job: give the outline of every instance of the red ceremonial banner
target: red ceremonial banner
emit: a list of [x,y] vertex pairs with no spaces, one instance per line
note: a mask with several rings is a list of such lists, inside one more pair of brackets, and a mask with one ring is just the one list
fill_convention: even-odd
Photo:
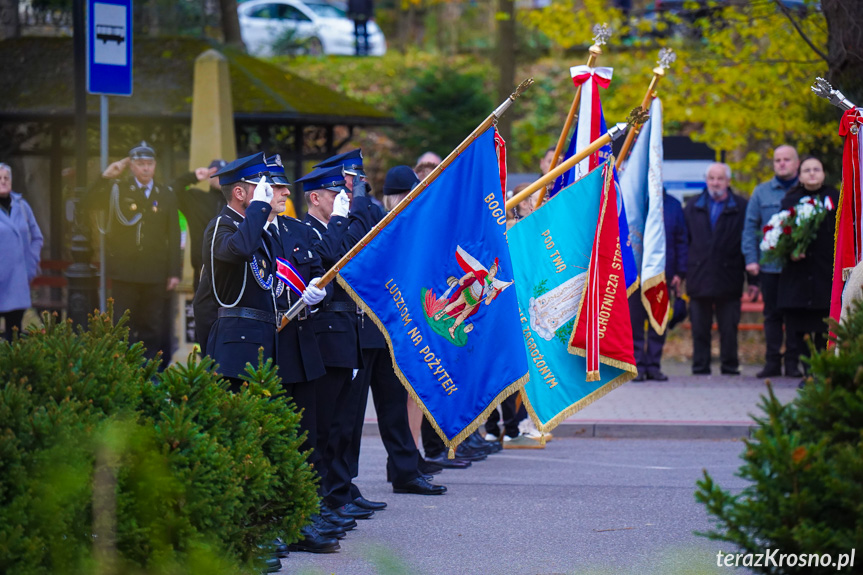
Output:
[[839,133],[845,140],[843,159],[843,170],[842,185],[836,221],[835,251],[830,316],[838,322],[840,318],[842,292],[850,270],[860,262],[863,239],[861,235],[861,211],[860,132],[863,127],[863,115],[858,108],[845,111],[840,126]]
[[605,183],[596,232],[584,289],[567,351],[576,355],[585,355],[587,363],[587,381],[599,380],[599,364],[603,363],[635,373],[634,348],[621,249],[617,205],[617,189],[611,171],[613,164],[612,158],[604,169]]

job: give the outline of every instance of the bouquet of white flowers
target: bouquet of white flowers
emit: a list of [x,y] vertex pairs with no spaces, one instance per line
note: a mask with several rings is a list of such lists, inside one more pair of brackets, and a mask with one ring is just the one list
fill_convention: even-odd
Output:
[[833,209],[832,201],[826,195],[823,201],[805,195],[800,201],[797,206],[781,211],[771,217],[762,230],[763,234],[760,245],[761,255],[761,263],[768,263],[775,262],[784,263],[789,259],[795,260],[800,259],[816,236],[820,225],[829,211]]

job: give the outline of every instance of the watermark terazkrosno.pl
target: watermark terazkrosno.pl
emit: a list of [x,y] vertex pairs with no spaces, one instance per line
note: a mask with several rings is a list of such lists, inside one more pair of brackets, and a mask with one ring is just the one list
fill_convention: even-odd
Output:
[[720,550],[717,554],[717,566],[724,567],[830,567],[840,571],[846,568],[853,568],[855,563],[855,549],[851,549],[849,553],[844,553],[836,555],[831,554],[803,553],[783,553],[778,549],[768,549],[761,553],[726,553]]

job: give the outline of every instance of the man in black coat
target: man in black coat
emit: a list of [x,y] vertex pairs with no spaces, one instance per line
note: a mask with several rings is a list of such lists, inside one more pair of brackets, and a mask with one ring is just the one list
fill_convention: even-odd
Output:
[[746,274],[744,258],[741,249],[741,240],[747,202],[743,197],[733,193],[730,187],[731,170],[726,164],[714,163],[706,171],[707,186],[703,192],[687,202],[684,212],[689,239],[687,265],[687,292],[690,298],[690,310],[693,344],[693,374],[710,374],[711,327],[715,313],[720,335],[721,374],[739,375],[737,333],[741,310],[740,303]]
[[[102,175],[102,179],[91,187],[88,203],[92,209],[107,211],[105,222],[107,252],[104,272],[111,281],[115,318],[128,310],[131,341],[142,341],[146,349],[146,357],[153,359],[160,350],[167,355],[170,350],[164,348],[163,334],[170,317],[164,313],[166,300],[179,283],[182,271],[181,265],[180,234],[176,194],[171,187],[154,180],[156,165],[155,151],[144,141],[131,149],[128,157],[108,166]],[[120,178],[127,167],[131,174],[125,178]]]

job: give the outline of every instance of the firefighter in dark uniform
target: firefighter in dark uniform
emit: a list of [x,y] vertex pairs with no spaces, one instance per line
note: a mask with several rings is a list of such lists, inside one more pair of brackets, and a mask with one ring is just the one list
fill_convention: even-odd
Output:
[[[107,249],[105,273],[111,282],[115,318],[129,309],[130,340],[143,342],[146,349],[146,357],[152,359],[160,350],[167,355],[169,350],[163,349],[163,334],[170,317],[164,313],[166,299],[179,283],[182,271],[177,200],[172,188],[154,180],[156,164],[155,151],[144,141],[130,150],[129,157],[109,165],[92,188],[87,202],[92,209],[108,211],[104,221]],[[131,173],[129,177],[120,178],[127,166]]]
[[[278,254],[265,226],[275,215],[273,203],[283,205],[287,197],[286,180],[277,183],[263,153],[233,161],[217,173],[228,204],[205,230],[203,247],[204,271],[195,299],[196,325],[212,325],[207,338],[206,352],[220,365],[220,373],[230,380],[233,391],[239,391],[242,383],[239,377],[244,373],[246,363],[257,364],[259,348],[264,347],[264,358],[273,358],[278,364],[277,345],[277,300],[287,288],[276,276],[274,263]],[[306,303],[313,306],[325,297],[325,291],[311,285],[302,293]],[[277,197],[273,192],[273,184],[284,188]],[[212,314],[213,300],[217,305],[215,322]]]
[[[244,371],[246,362],[257,363],[259,347],[264,347],[264,357],[275,359],[287,395],[297,393],[296,382],[324,372],[313,334],[300,320],[290,323],[278,334],[281,314],[295,298],[301,298],[310,306],[320,303],[328,293],[313,286],[323,272],[320,260],[310,249],[311,230],[295,220],[291,223],[276,215],[284,208],[290,193],[282,164],[277,155],[267,159],[264,154],[256,154],[230,163],[217,173],[228,204],[210,224],[204,234],[203,270],[195,301],[195,316],[200,340],[209,342],[205,348],[220,365],[220,371],[229,378],[234,391],[240,391],[241,382],[237,377]],[[301,540],[288,546],[296,551],[333,552],[339,549],[338,540],[322,534],[311,524],[301,528]],[[308,287],[293,298],[286,294],[292,290],[276,275],[278,259],[286,260],[301,276]]]
[[[329,445],[334,418],[343,419],[354,370],[359,369],[362,361],[358,343],[358,326],[356,305],[342,288],[334,282],[333,299],[312,316],[312,322],[327,371],[326,375],[315,381],[317,408],[317,439],[316,450],[322,456],[317,468],[322,481],[319,490],[323,500],[322,513],[324,518],[333,521],[370,518],[373,512],[351,504],[332,507],[326,497],[327,476],[333,457]],[[325,268],[331,268],[347,251],[349,246],[347,233],[349,226],[370,228],[372,223],[369,218],[368,197],[354,199],[356,205],[352,208],[341,165],[327,168],[317,168],[297,181],[303,183],[308,211],[304,221],[315,232],[317,239],[314,250],[320,255]]]
[[[407,415],[407,393],[394,372],[390,355],[383,335],[371,321],[359,310],[359,342],[364,366],[351,383],[350,392],[341,415],[334,416],[329,449],[332,460],[325,484],[325,491],[329,504],[340,507],[350,503],[366,509],[376,510],[386,508],[386,503],[366,500],[352,480],[357,477],[362,430],[370,385],[373,390],[381,437],[388,454],[387,477],[397,493],[442,494],[447,490],[444,486],[431,484],[418,468],[420,456],[410,431]],[[371,203],[361,204],[368,191],[360,150],[355,150],[329,159],[320,166],[341,164],[354,197],[350,218],[355,219],[365,210],[368,214],[363,220],[365,225],[350,224],[345,243],[347,248],[353,247],[383,216],[383,212]],[[389,173],[387,182],[408,192],[419,181],[411,169],[405,166],[410,176],[395,183]],[[397,175],[405,175],[396,170]]]

